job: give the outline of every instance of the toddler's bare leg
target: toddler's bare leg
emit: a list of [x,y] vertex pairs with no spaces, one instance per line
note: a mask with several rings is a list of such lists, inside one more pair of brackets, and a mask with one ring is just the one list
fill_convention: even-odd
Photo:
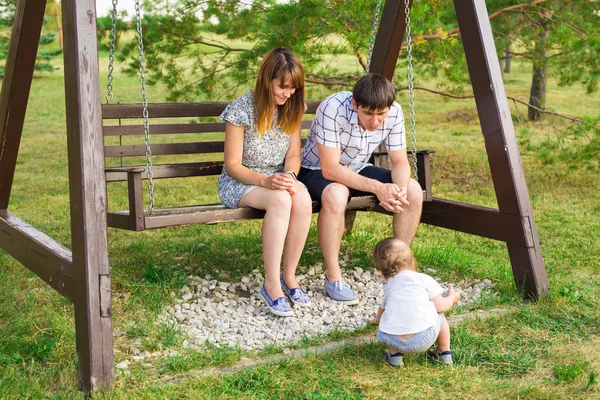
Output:
[[437,339],[437,348],[439,353],[446,352],[444,351],[450,350],[450,332],[448,323],[444,315],[443,319],[441,329]]

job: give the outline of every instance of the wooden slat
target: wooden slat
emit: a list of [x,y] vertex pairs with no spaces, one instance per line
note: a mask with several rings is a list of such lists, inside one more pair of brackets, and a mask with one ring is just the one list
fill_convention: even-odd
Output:
[[[155,164],[152,166],[153,178],[158,179],[184,177],[203,176],[220,175],[223,165],[223,161],[216,161],[212,162],[199,162],[168,164]],[[142,178],[147,180],[146,166],[140,165],[135,166],[113,167],[109,167],[105,169],[107,182],[115,182],[127,180],[127,172],[136,170],[142,172]],[[420,162],[419,173],[419,182],[422,179],[429,181],[429,185],[423,186],[423,190],[429,188],[429,197],[431,192],[431,182],[430,178],[427,174],[429,173],[429,168],[425,168],[427,163],[422,166]],[[426,155],[435,152],[431,150],[419,151],[418,154]]]
[[106,185],[104,171],[101,101],[98,60],[95,0],[61,0],[64,37],[64,70],[68,159],[73,270],[75,290],[73,302],[75,313],[76,345],[80,386],[88,391],[114,386],[114,357],[110,289],[110,270],[108,259],[106,204]]
[[5,210],[0,210],[0,247],[17,260],[37,275],[66,298],[72,302],[74,298],[74,289],[72,267],[72,258],[71,251],[56,241]]
[[[195,102],[189,103],[148,103],[148,113],[149,117],[154,118],[183,117],[196,117],[219,116],[229,103],[225,102],[207,102],[203,103]],[[137,104],[102,104],[102,115],[103,119],[136,118],[142,118],[143,108],[141,103]]]
[[[201,162],[191,163],[169,164],[155,164],[152,168],[153,179],[201,176],[220,175],[223,165],[222,161],[217,162]],[[106,178],[107,182],[127,181],[127,173],[128,167],[116,167],[114,168],[106,168]],[[147,180],[147,175],[145,167],[143,167],[142,178]],[[140,169],[140,166],[133,166],[132,169]]]
[[[152,155],[172,155],[193,154],[216,153],[222,153],[224,150],[224,142],[222,141],[214,142],[202,142],[180,143],[156,144],[151,144],[151,149]],[[145,156],[146,152],[146,148],[144,144],[139,145],[105,146],[105,157],[141,156]]]
[[[166,210],[155,212],[151,215],[146,215],[146,229],[152,229],[170,226],[175,226],[197,224],[213,224],[225,222],[230,222],[242,220],[259,219],[264,217],[264,211],[250,208],[243,208],[229,209],[220,204],[214,204],[205,206],[181,208]],[[353,197],[348,204],[346,209],[349,211],[358,210],[366,211],[371,210],[379,212],[386,212],[378,205],[379,201],[373,196]],[[317,212],[320,208],[320,203],[313,202],[313,212]]]
[[[150,118],[200,117],[219,116],[229,103],[225,102],[191,102],[189,103],[152,103],[148,104],[148,114]],[[143,108],[141,104],[102,104],[102,119],[142,118]],[[314,114],[321,100],[307,101],[307,109],[305,113]]]
[[301,125],[301,129],[310,129],[312,122],[312,120],[303,120]]
[[[150,125],[150,135],[177,134],[211,133],[225,132],[225,123],[188,123],[186,124],[154,124]],[[114,125],[112,126],[103,126],[103,132],[104,136],[118,136],[141,135],[145,135],[144,126],[142,125]],[[304,120],[302,123],[302,129],[309,129],[313,120]]]
[[2,80],[2,89],[0,103],[0,209],[7,209],[9,201],[27,106],[36,58],[39,40],[43,23],[45,8],[45,2],[29,0],[24,0],[16,3],[16,7],[9,48]]
[[[225,123],[220,122],[218,123],[198,123],[176,124],[154,124],[150,125],[150,135],[176,134],[205,133],[220,132],[225,132]],[[144,135],[145,133],[143,125],[113,125],[111,126],[103,126],[103,132],[104,136]]]
[[[209,204],[196,206],[165,208],[153,210],[152,214],[145,213],[145,229],[154,229],[172,226],[199,224],[211,224],[243,220],[264,218],[264,211],[250,208],[239,208],[233,209],[227,208],[221,204]],[[385,212],[382,208],[378,206],[379,201],[373,196],[353,197],[347,205],[347,211],[372,211]],[[118,228],[134,230],[129,219],[129,214],[126,210],[117,212],[108,212],[109,226]],[[318,212],[320,208],[320,203],[313,201],[313,212]]]

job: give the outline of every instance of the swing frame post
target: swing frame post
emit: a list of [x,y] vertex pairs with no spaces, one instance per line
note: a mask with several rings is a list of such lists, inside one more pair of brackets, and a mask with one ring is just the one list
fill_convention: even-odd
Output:
[[113,387],[115,382],[113,348],[111,294],[111,280],[108,253],[106,211],[107,207],[104,159],[102,153],[102,119],[96,29],[96,12],[94,0],[62,0],[62,13],[64,36],[64,68],[66,87],[65,92],[66,102],[67,140],[71,218],[72,255],[75,290],[73,302],[75,313],[76,345],[80,388],[87,391]]

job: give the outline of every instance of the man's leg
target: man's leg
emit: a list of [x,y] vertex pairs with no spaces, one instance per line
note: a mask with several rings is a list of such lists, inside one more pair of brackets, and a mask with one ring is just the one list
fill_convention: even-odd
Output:
[[407,192],[407,199],[409,202],[409,206],[405,207],[403,212],[394,214],[393,221],[394,237],[403,241],[410,246],[417,230],[421,215],[423,199],[423,192],[418,182],[413,179],[410,179]]
[[[421,215],[423,199],[422,189],[417,181],[410,178],[407,193],[407,199],[409,202],[409,206],[405,207],[403,212],[395,213],[393,217],[393,223],[394,237],[403,241],[410,246],[415,235]],[[359,174],[366,177],[377,180],[383,183],[393,183],[391,171],[380,167],[373,166],[369,166],[362,169]],[[358,196],[371,195],[371,193],[367,193],[354,190],[350,190],[351,197]]]
[[318,219],[318,234],[326,268],[325,288],[328,295],[335,301],[349,305],[358,304],[358,299],[350,287],[343,281],[339,264],[339,255],[344,228],[345,212],[346,206],[349,199],[349,189],[344,185],[324,179],[320,170],[309,170],[302,168],[298,178],[305,184],[313,200],[321,201],[321,208]]
[[344,228],[345,209],[348,201],[349,191],[347,187],[339,183],[331,183],[324,189],[321,197],[322,207],[319,213],[318,220],[318,231],[319,239],[326,267],[326,276],[330,283],[342,279],[339,263],[339,256]]

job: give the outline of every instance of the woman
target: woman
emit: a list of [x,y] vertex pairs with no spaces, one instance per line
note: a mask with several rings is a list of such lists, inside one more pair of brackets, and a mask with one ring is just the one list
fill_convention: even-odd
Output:
[[[310,299],[297,283],[295,273],[307,236],[311,220],[312,206],[310,197],[305,187],[295,178],[300,168],[301,140],[301,123],[305,108],[303,67],[297,58],[290,50],[279,48],[271,51],[264,58],[253,90],[238,98],[225,109],[219,118],[226,121],[224,167],[218,182],[218,194],[223,204],[229,208],[252,207],[266,211],[262,228],[263,256],[265,268],[265,281],[261,291],[261,296],[273,314],[281,316],[293,316],[293,309],[284,294],[284,290],[297,306],[310,306]],[[283,256],[283,274],[280,276],[280,265]]]

